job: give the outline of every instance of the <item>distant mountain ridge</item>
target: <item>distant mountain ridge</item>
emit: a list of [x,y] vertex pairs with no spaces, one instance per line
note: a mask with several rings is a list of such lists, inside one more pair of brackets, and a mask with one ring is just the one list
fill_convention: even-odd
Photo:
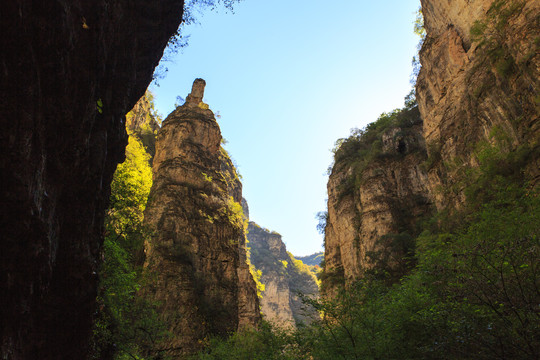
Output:
[[321,251],[310,255],[304,256],[295,256],[296,259],[300,260],[305,264],[311,266],[321,266],[321,263],[324,259],[324,253],[325,252]]

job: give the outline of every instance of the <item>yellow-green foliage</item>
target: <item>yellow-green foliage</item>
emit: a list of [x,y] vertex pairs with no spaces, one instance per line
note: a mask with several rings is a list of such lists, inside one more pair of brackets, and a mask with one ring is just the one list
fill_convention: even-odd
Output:
[[[129,140],[126,149],[126,160],[118,166],[113,178],[111,189],[110,206],[107,213],[106,226],[107,234],[115,237],[119,239],[127,240],[128,235],[133,233],[133,229],[142,229],[143,214],[152,183],[152,172],[148,162],[149,156],[138,139],[133,136],[129,136]],[[132,246],[138,247],[142,246],[142,239]]]
[[226,207],[221,209],[221,215],[227,217],[232,224],[241,228],[246,231],[248,224],[248,222],[244,215],[243,210],[241,204],[235,201],[232,196],[229,196],[227,200]]
[[[155,153],[155,147],[157,131],[162,122],[161,116],[155,111],[154,98],[151,92],[147,91],[141,100],[142,104],[141,106],[137,106],[126,115],[126,129],[129,135],[134,136],[140,140],[146,151],[152,158]],[[137,122],[137,127],[132,123]]]
[[262,274],[261,270],[259,270],[255,269],[250,263],[250,273],[251,273],[256,285],[257,292],[257,296],[262,299],[262,294],[265,290],[265,286],[260,280],[262,276]]
[[202,177],[203,175],[204,180],[211,183],[213,179],[212,176],[208,176],[206,173],[202,172]]
[[220,151],[221,160],[225,162],[229,165],[227,170],[231,171],[222,171],[222,175],[223,175],[227,184],[231,185],[235,182],[239,182],[242,178],[233,159],[231,157],[227,150],[221,146]]
[[255,268],[253,264],[251,262],[251,249],[248,245],[249,242],[246,238],[246,261],[249,266],[250,272],[254,281],[256,285],[257,292],[257,296],[262,299],[262,294],[265,290],[265,284],[263,284],[260,280],[262,276],[262,271]]
[[162,325],[158,319],[153,305],[136,295],[141,285],[142,279],[139,269],[143,254],[143,244],[149,233],[143,224],[143,214],[152,183],[152,174],[148,161],[149,157],[140,141],[135,136],[130,136],[126,151],[126,161],[117,167],[111,186],[110,206],[105,221],[106,233],[103,252],[104,262],[99,272],[100,278],[98,299],[99,311],[95,323],[91,357],[94,359],[111,358],[117,359],[136,358],[142,359],[141,354],[151,350],[151,342],[165,335]]
[[316,275],[316,269],[314,272],[313,268],[316,268],[305,264],[300,260],[295,258],[294,255],[289,252],[287,252],[289,256],[291,262],[294,268],[298,273],[307,275],[308,276],[314,280],[318,287],[319,285],[320,287],[320,282]]

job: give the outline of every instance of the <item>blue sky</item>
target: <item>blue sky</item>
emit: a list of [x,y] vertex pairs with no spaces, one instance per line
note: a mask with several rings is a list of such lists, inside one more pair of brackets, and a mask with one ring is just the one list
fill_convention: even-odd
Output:
[[337,138],[347,137],[352,127],[360,128],[377,119],[380,114],[402,106],[404,98],[410,90],[411,59],[415,55],[418,38],[413,32],[413,23],[419,0],[332,0],[244,0],[235,6],[234,14],[221,9],[199,15],[199,25],[191,25],[183,31],[190,35],[189,45],[165,64],[169,70],[167,76],[149,89],[154,93],[157,110],[165,117],[172,111],[177,96],[186,97],[195,78],[200,77],[206,80],[205,102],[222,117],[218,120],[223,135],[228,141],[226,148],[234,159],[243,178],[243,193],[250,206],[250,218],[262,226],[281,233],[289,251],[298,256],[306,255],[322,250],[323,237],[316,230],[316,213],[326,210],[326,170],[333,160],[331,151]]

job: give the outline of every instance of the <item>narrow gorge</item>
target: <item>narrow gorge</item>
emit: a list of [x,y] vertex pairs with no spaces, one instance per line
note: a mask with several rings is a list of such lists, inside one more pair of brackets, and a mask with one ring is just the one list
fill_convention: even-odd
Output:
[[[307,3],[301,14],[272,3],[246,0],[240,29],[219,27],[227,37],[227,50],[211,47],[211,56],[196,58],[202,68],[186,69],[181,77],[200,76],[227,84],[227,91],[217,91],[200,78],[195,79],[185,100],[177,95],[173,111],[163,120],[149,83],[163,78],[155,70],[167,47],[176,52],[187,44],[186,26],[198,23],[195,16],[200,9],[231,8],[241,0],[64,1],[48,2],[14,0],[0,6],[0,75],[0,358],[4,360],[59,359],[119,360],[234,359],[244,360],[425,359],[540,359],[540,120],[540,0],[421,0],[414,31],[421,37],[413,63],[413,87],[401,108],[390,110],[335,142],[326,187],[328,201],[313,212],[325,251],[302,257],[291,254],[303,245],[306,253],[321,250],[319,239],[308,233],[295,204],[311,203],[314,176],[306,175],[310,164],[324,162],[306,143],[322,146],[320,134],[348,118],[368,113],[361,102],[351,104],[337,70],[350,60],[354,65],[344,81],[376,93],[375,84],[358,82],[353,73],[366,70],[363,56],[338,53],[354,47],[344,33],[305,38],[313,29],[302,26],[280,38],[277,31],[306,17],[328,32],[344,24],[353,29],[344,4]],[[246,163],[256,167],[244,183],[221,132],[245,141]],[[359,32],[356,46],[372,57],[382,49],[363,45],[381,31],[372,22]],[[272,41],[255,32],[259,14],[272,18]],[[248,113],[240,122],[224,119],[204,101],[205,92],[220,111],[230,103],[241,104],[222,112],[232,119]],[[275,43],[295,40],[278,61],[272,57]],[[159,107],[165,110],[184,79],[178,78]],[[303,103],[301,87],[316,83],[318,94]],[[296,120],[300,126],[277,126],[279,117]],[[318,56],[327,60],[329,68],[310,68]],[[314,121],[315,112],[328,117],[326,128]],[[392,23],[385,19],[378,22],[398,37]],[[317,56],[300,57],[313,46]],[[235,40],[253,52],[242,53]],[[292,68],[295,76],[277,77]],[[337,88],[340,104],[330,99]],[[250,188],[253,178],[266,183]],[[306,232],[305,236],[289,236],[295,230]],[[247,59],[240,72],[235,63]],[[205,61],[210,57],[219,58],[218,64]]]
[[256,223],[250,220],[248,228],[248,237],[250,252],[250,262],[261,274],[259,281],[264,285],[261,301],[261,311],[267,321],[281,328],[294,328],[299,324],[309,324],[318,318],[318,313],[312,306],[303,302],[300,296],[306,296],[314,299],[318,298],[319,293],[317,277],[311,268],[288,252],[280,234],[261,227]]

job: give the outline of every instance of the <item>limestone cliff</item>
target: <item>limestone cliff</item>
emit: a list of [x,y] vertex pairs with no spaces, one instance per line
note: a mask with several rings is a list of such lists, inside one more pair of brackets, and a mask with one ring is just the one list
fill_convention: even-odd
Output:
[[262,273],[260,281],[266,287],[262,293],[261,310],[266,320],[278,326],[286,328],[295,327],[297,323],[309,324],[317,315],[314,309],[302,303],[301,299],[298,295],[299,292],[310,297],[318,297],[318,286],[314,276],[307,266],[287,252],[286,247],[278,233],[269,231],[250,221],[248,228],[248,238],[251,255],[250,260],[254,267]]
[[205,82],[197,78],[185,104],[171,113],[163,123],[158,135],[153,167],[154,180],[145,214],[145,221],[155,233],[146,244],[145,272],[150,282],[144,292],[145,296],[157,301],[162,318],[171,334],[171,338],[158,346],[172,356],[180,356],[196,350],[211,335],[226,335],[242,326],[255,326],[259,320],[258,301],[254,282],[249,273],[245,251],[245,226],[241,204],[241,185],[229,158],[221,147],[221,133],[213,114],[202,101]]
[[509,151],[521,147],[528,152],[528,175],[534,184],[540,180],[539,144],[540,124],[538,120],[540,76],[540,16],[540,1],[465,0],[449,2],[438,0],[423,0],[422,5],[427,35],[420,53],[422,67],[416,84],[418,102],[424,123],[424,133],[430,158],[428,187],[438,209],[448,206],[458,207],[466,200],[458,181],[462,170],[476,165],[474,153],[480,140],[493,143],[494,133],[502,134],[507,140],[502,151]]
[[0,14],[0,69],[0,119],[2,130],[0,134],[0,299],[0,358],[5,359],[83,359],[87,354],[97,287],[96,273],[100,262],[100,249],[103,239],[103,218],[109,195],[111,178],[118,162],[122,162],[127,141],[124,116],[144,93],[170,36],[175,32],[182,18],[184,0],[140,1],[46,1],[15,0],[2,3]]
[[425,147],[422,136],[422,125],[417,106],[383,117],[365,132],[354,135],[344,141],[336,153],[336,158],[328,183],[328,212],[325,233],[324,271],[321,278],[325,291],[331,293],[336,287],[358,277],[367,269],[372,267],[375,262],[384,261],[388,271],[395,273],[396,278],[409,264],[400,260],[412,250],[408,241],[415,235],[417,219],[431,210],[427,185],[427,176],[421,165],[426,158]]
[[[358,131],[339,145],[328,184],[328,213],[326,227],[325,263],[322,283],[331,295],[337,284],[343,284],[376,267],[383,267],[395,281],[406,271],[419,220],[435,209],[453,211],[463,207],[468,200],[463,188],[476,178],[470,175],[479,164],[480,151],[488,146],[500,153],[513,153],[512,162],[501,160],[499,172],[516,172],[532,187],[537,186],[540,179],[540,127],[538,119],[540,78],[539,73],[540,1],[466,0],[451,1],[421,0],[427,35],[420,52],[421,67],[416,86],[418,109],[404,109],[396,116],[385,115],[362,131]],[[417,118],[404,128],[399,117],[407,113]]]
[[157,132],[160,127],[161,119],[157,114],[154,108],[153,95],[147,90],[145,93],[126,116],[126,127],[129,134],[134,136],[139,139],[152,160],[155,154],[155,147]]

